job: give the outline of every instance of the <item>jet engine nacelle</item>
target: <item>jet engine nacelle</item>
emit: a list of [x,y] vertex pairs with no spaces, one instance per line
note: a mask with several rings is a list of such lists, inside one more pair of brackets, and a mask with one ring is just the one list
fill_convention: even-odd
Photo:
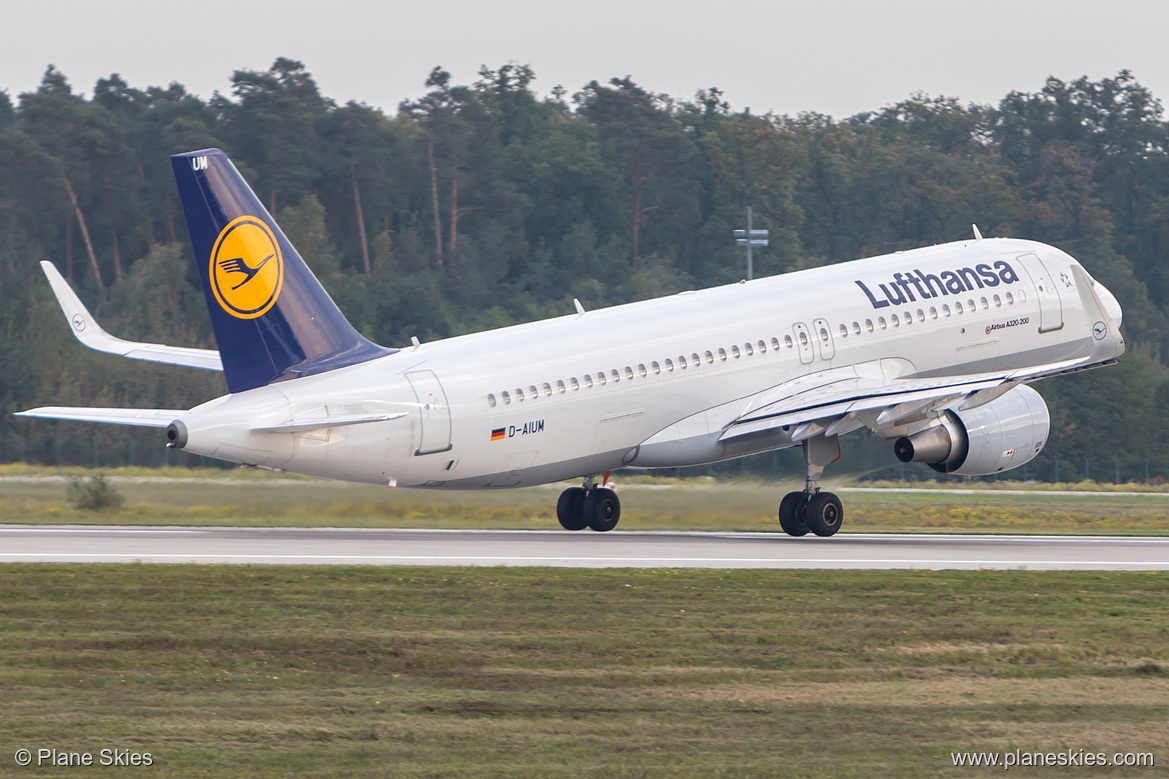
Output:
[[1047,440],[1050,424],[1048,409],[1040,394],[1026,385],[1019,385],[993,401],[968,410],[944,412],[939,424],[910,436],[898,439],[894,446],[898,459],[903,462],[924,462],[939,473],[955,473],[967,475],[989,475],[1020,466],[1032,460],[1041,450]]

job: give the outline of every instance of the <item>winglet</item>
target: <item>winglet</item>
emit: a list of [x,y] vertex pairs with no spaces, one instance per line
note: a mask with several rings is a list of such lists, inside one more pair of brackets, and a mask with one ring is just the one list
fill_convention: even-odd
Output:
[[1096,354],[1105,354],[1111,358],[1119,357],[1125,350],[1125,342],[1113,317],[1108,313],[1107,308],[1097,293],[1088,274],[1078,264],[1073,264],[1070,269],[1080,296],[1086,320],[1092,323],[1093,335],[1096,342],[1095,347]]
[[100,326],[51,262],[41,261],[41,266],[75,337],[84,345],[95,350],[135,359],[219,371],[223,369],[218,351],[127,341],[110,335]]
[[586,313],[586,310],[578,299],[574,297],[573,301],[575,309],[578,315],[582,315]]
[[972,224],[973,231],[976,242],[984,239],[976,224]]

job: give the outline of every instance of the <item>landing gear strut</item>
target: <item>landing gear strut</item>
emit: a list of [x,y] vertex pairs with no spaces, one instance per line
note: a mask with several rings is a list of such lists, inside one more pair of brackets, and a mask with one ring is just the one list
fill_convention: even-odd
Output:
[[589,527],[595,531],[604,532],[611,530],[617,525],[620,517],[620,503],[616,493],[606,487],[596,485],[592,475],[585,479],[584,486],[566,489],[561,495],[557,504],[557,516],[560,523],[567,530],[577,531]]
[[839,446],[837,437],[816,436],[803,442],[803,448],[806,464],[806,482],[804,491],[787,493],[781,502],[778,511],[781,528],[791,536],[805,536],[809,531],[819,536],[831,536],[839,530],[843,519],[843,510],[841,502],[833,493],[819,491],[819,482],[827,465],[839,459]]

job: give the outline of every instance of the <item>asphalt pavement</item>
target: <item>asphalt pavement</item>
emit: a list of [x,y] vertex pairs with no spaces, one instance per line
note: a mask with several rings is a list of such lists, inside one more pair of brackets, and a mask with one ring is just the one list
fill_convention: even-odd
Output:
[[501,531],[299,528],[43,526],[0,525],[0,562],[295,564],[322,564],[685,568],[887,569],[1169,570],[1169,537],[1039,536],[843,533],[831,538],[792,538],[778,533],[530,531]]

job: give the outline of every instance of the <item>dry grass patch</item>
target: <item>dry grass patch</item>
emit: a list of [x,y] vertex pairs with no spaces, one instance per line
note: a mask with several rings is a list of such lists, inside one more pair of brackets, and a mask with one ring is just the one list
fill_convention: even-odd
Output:
[[[519,490],[473,493],[385,489],[253,471],[213,473],[211,481],[198,478],[198,472],[173,469],[153,475],[137,471],[109,478],[127,501],[119,511],[79,511],[66,502],[67,479],[41,475],[0,477],[0,521],[36,523],[221,525],[458,528],[560,529],[553,512],[561,484]],[[1143,496],[1122,490],[1099,495],[1043,492],[1012,496],[989,488],[962,496],[921,488],[896,492],[843,493],[847,516],[845,531],[1011,532],[1169,534],[1169,492]],[[622,528],[638,530],[734,530],[779,532],[776,511],[779,498],[796,483],[746,481],[662,480],[626,477],[619,486],[623,503]]]
[[1163,619],[1169,577],[1144,573],[585,570],[320,567],[0,565],[0,688],[5,692],[0,744],[85,748],[106,743],[138,746],[158,755],[151,775],[278,776],[684,776],[950,776],[949,751],[1018,745],[1059,749],[1075,736],[1086,747],[1126,751],[1167,738],[1169,630]]

